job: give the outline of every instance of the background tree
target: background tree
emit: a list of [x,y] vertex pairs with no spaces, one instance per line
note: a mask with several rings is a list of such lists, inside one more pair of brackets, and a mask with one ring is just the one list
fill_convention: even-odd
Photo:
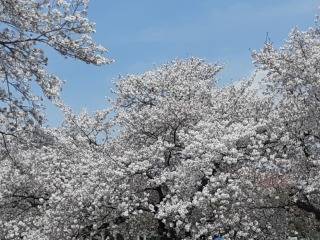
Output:
[[290,221],[292,225],[297,228],[300,236],[303,237],[316,238],[315,234],[319,234],[319,215],[320,211],[319,192],[319,139],[319,71],[319,39],[320,39],[318,22],[315,27],[309,29],[305,32],[295,29],[290,33],[289,38],[284,46],[279,50],[274,48],[271,43],[267,43],[262,51],[253,53],[254,60],[258,67],[267,73],[265,80],[269,86],[269,92],[273,92],[276,98],[277,123],[278,127],[273,130],[276,135],[281,136],[281,132],[286,140],[282,150],[287,157],[286,166],[282,166],[291,182],[291,192],[288,204],[292,204],[296,213],[295,219],[298,221]]

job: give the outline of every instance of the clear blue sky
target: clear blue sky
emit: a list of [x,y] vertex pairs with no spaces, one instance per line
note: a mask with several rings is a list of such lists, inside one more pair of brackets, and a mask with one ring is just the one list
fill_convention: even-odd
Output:
[[[282,45],[292,27],[298,26],[302,30],[314,24],[314,16],[319,12],[320,0],[242,0],[117,0],[91,0],[89,11],[90,19],[96,23],[97,32],[94,37],[100,43],[109,49],[108,56],[116,60],[114,64],[98,67],[85,64],[70,59],[66,60],[54,54],[49,53],[49,70],[66,81],[63,90],[62,96],[67,105],[71,106],[77,112],[83,108],[92,111],[106,107],[106,98],[111,96],[112,81],[116,80],[118,76],[133,73],[141,73],[158,65],[177,58],[185,58],[193,56],[199,57],[211,62],[219,62],[225,65],[225,69],[220,76],[220,84],[226,84],[238,80],[251,74],[253,69],[250,56],[251,50],[262,48],[268,31],[270,39],[278,46]],[[51,104],[47,103],[47,112],[50,125],[55,126],[61,121],[62,117],[58,110]]]

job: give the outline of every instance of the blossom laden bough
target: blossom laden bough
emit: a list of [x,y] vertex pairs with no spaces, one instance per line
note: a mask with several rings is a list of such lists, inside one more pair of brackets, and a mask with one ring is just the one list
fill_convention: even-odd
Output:
[[43,122],[43,117],[41,109],[39,109],[40,98],[34,95],[32,91],[32,82],[35,81],[41,88],[45,96],[51,99],[57,98],[61,90],[62,82],[58,77],[48,72],[47,69],[48,60],[44,50],[47,47],[54,49],[59,53],[67,57],[75,58],[90,64],[101,65],[113,62],[104,56],[106,49],[94,42],[92,36],[95,30],[95,25],[87,19],[88,0],[59,1],[53,0],[0,0],[0,22],[1,26],[0,37],[0,86],[1,116],[5,119],[0,121],[14,121],[19,122],[20,118],[29,118],[29,122],[35,121],[39,123]]

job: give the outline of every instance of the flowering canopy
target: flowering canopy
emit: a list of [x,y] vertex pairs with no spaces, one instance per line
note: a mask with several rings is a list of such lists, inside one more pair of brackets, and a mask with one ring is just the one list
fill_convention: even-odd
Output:
[[[267,42],[262,50],[252,53],[258,71],[262,71],[265,76],[261,82],[254,77],[223,88],[216,84],[217,75],[223,67],[195,58],[173,61],[140,75],[128,75],[119,79],[112,108],[90,115],[85,112],[77,115],[60,103],[66,119],[62,126],[54,129],[37,126],[10,131],[10,124],[3,125],[0,166],[0,238],[5,240],[112,239],[135,239],[140,236],[158,239],[206,239],[215,234],[228,239],[287,239],[291,237],[315,239],[319,237],[320,219],[320,168],[319,95],[320,29],[316,27],[304,32],[295,29],[282,49],[277,49]],[[17,8],[10,6],[7,1],[0,1],[11,12],[34,10],[35,16],[27,21],[22,39],[33,38],[36,30],[49,27],[53,21],[67,22],[52,40],[51,32],[39,37],[47,44],[63,54],[96,64],[109,62],[96,55],[102,50],[85,37],[80,43],[73,39],[74,35],[64,35],[80,22],[85,29],[73,32],[86,37],[93,29],[84,16],[86,1],[30,1],[17,1]],[[26,83],[38,75],[22,64],[13,72],[4,73],[3,83]],[[4,51],[9,46],[34,49],[37,40],[24,41],[13,43],[0,43]],[[46,77],[38,81],[48,96],[57,96],[54,84],[42,85],[41,81],[51,82]],[[40,58],[35,68],[42,71],[44,58]],[[46,16],[54,18],[43,22],[36,18]],[[60,46],[61,38],[65,39],[66,45]],[[3,99],[7,98],[7,90],[3,90]],[[1,121],[8,121],[6,115],[2,115]],[[267,85],[266,91],[262,91],[262,85]],[[13,29],[6,34],[15,35]]]

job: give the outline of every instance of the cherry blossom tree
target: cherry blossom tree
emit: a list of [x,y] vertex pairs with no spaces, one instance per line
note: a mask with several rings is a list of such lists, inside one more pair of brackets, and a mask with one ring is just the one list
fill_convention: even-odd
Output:
[[[298,230],[300,237],[317,238],[319,233],[319,215],[320,211],[319,202],[319,109],[319,53],[319,27],[317,22],[315,27],[311,28],[304,32],[296,29],[291,32],[285,45],[279,50],[274,48],[271,43],[267,43],[263,49],[259,52],[254,52],[253,57],[258,67],[267,73],[265,80],[269,87],[269,93],[274,93],[277,103],[275,109],[277,112],[277,118],[274,130],[276,136],[274,144],[281,146],[283,145],[283,152],[287,157],[287,163],[285,167],[286,177],[290,182],[290,192],[288,200],[283,206],[292,205],[295,212],[297,221],[292,223]],[[286,138],[285,144],[280,144],[277,139]]]
[[[172,172],[181,162],[181,151],[184,147],[180,137],[180,131],[186,131],[197,122],[201,120],[211,102],[212,89],[215,83],[214,78],[216,74],[221,68],[220,66],[207,64],[203,61],[196,59],[191,59],[187,61],[177,61],[146,73],[140,76],[130,75],[120,80],[118,84],[118,97],[115,103],[117,115],[117,121],[123,131],[119,140],[125,144],[120,156],[125,163],[132,177],[128,179],[131,183],[131,190],[141,194],[139,201],[128,205],[138,204],[141,212],[148,218],[154,218],[160,210],[158,205],[164,200],[169,190],[166,175],[171,179],[173,177]],[[153,230],[160,235],[166,236],[167,229],[161,218],[146,222],[152,224],[156,221],[155,226],[145,228]],[[135,214],[135,207],[131,211]],[[125,213],[130,215],[130,210]]]
[[[83,177],[81,172],[76,169],[89,164],[84,164],[80,159],[85,161],[94,158],[90,143],[81,153],[75,149],[83,144],[84,138],[89,139],[99,133],[99,142],[103,134],[105,138],[107,126],[100,123],[99,128],[87,135],[83,132],[75,136],[74,130],[79,122],[90,122],[86,115],[78,117],[84,121],[76,120],[71,113],[66,114],[66,127],[58,129],[49,129],[41,127],[44,117],[41,104],[41,96],[36,96],[32,90],[35,83],[41,88],[45,97],[59,102],[59,94],[62,82],[58,77],[48,72],[47,68],[48,60],[44,49],[51,48],[63,56],[77,59],[90,64],[100,65],[112,62],[104,56],[106,49],[92,41],[92,34],[95,30],[94,24],[87,19],[88,1],[76,0],[66,1],[36,0],[28,1],[22,0],[12,1],[2,0],[0,4],[0,22],[1,26],[0,39],[0,132],[1,136],[0,145],[1,166],[0,175],[0,222],[1,228],[0,233],[1,239],[68,239],[75,230],[63,232],[66,228],[60,227],[64,220],[67,224],[72,215],[60,209],[73,209],[71,190],[68,199],[65,191],[68,187],[66,179],[77,180],[76,176],[71,177],[73,169],[79,180]],[[100,121],[106,113],[99,113],[92,121]],[[74,167],[70,165],[73,158],[80,160]],[[94,127],[88,123],[77,130],[91,127],[92,132]],[[78,185],[72,185],[79,190]],[[83,222],[78,226],[84,226]]]
[[[198,59],[190,59],[185,61],[177,61],[139,76],[129,76],[119,81],[118,88],[118,98],[115,104],[118,113],[117,120],[123,131],[120,135],[120,141],[127,146],[121,148],[125,151],[119,151],[122,161],[127,162],[127,166],[131,173],[129,180],[134,195],[141,194],[140,200],[135,199],[129,205],[126,215],[146,215],[141,219],[150,218],[155,220],[149,220],[144,230],[163,239],[198,239],[208,236],[212,233],[222,231],[228,236],[246,236],[250,233],[252,237],[260,237],[259,228],[254,220],[245,215],[247,208],[241,206],[249,195],[248,190],[249,183],[244,174],[253,162],[246,159],[247,154],[241,147],[241,143],[255,136],[258,129],[265,125],[263,120],[270,111],[270,102],[268,98],[260,99],[254,89],[250,89],[251,81],[236,86],[221,89],[217,87],[214,79],[221,66],[208,64]],[[252,227],[243,232],[243,227],[252,223]],[[138,204],[138,208],[132,207]]]
[[24,131],[31,126],[42,124],[44,117],[41,105],[41,96],[37,96],[33,93],[32,88],[35,82],[41,88],[45,96],[51,99],[57,99],[61,88],[62,81],[56,76],[48,72],[47,67],[48,60],[46,55],[44,49],[50,48],[67,57],[75,58],[90,64],[100,65],[109,63],[112,61],[104,56],[106,49],[101,46],[96,44],[92,39],[92,34],[95,30],[94,24],[87,19],[87,13],[88,1],[78,0],[67,1],[61,0],[0,0],[0,56],[1,60],[0,67],[0,119],[1,147],[6,148],[10,141],[4,138],[17,136],[17,132]]

